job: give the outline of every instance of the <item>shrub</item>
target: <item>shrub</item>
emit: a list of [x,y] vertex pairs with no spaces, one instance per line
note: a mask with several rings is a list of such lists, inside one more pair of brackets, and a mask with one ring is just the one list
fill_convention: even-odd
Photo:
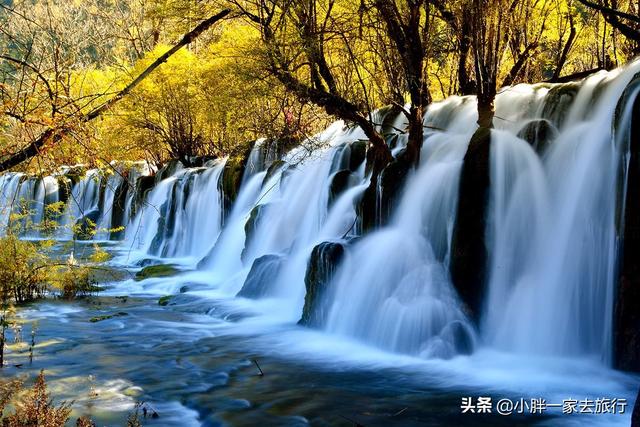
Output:
[[[0,411],[2,414],[2,427],[63,427],[69,419],[71,411],[70,407],[70,403],[64,402],[58,406],[54,405],[48,394],[44,373],[42,370],[36,380],[34,386],[21,396],[19,392],[22,387],[22,382],[18,380],[13,380],[0,384]],[[14,409],[14,413],[6,415],[4,413],[7,406],[11,402]]]

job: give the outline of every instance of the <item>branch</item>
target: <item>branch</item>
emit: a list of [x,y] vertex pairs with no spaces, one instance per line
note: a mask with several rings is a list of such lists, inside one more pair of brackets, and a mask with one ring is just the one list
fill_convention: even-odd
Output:
[[599,11],[604,14],[612,15],[638,23],[640,23],[640,17],[628,13],[622,12],[612,8],[592,2],[588,0],[578,0],[579,2],[588,7]]
[[518,59],[511,69],[509,73],[506,77],[504,81],[502,86],[511,86],[529,58],[530,58],[533,52],[538,46],[538,42],[533,42],[526,47],[523,52],[519,53]]
[[[191,31],[183,36],[179,43],[174,46],[168,51],[157,59],[130,83],[113,97],[100,106],[89,112],[79,117],[79,122],[86,123],[96,118],[109,109],[129,93],[151,73],[181,48],[189,44],[201,34],[217,22],[229,14],[230,10],[226,9],[202,22]],[[8,170],[37,155],[40,149],[49,141],[54,144],[60,141],[71,129],[71,126],[63,125],[45,130],[37,139],[18,152],[7,159],[0,162],[0,172]]]

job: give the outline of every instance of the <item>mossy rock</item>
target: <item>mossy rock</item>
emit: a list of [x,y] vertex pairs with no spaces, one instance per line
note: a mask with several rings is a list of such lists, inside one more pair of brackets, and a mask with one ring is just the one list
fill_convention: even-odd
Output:
[[305,326],[315,327],[319,327],[323,326],[326,320],[328,308],[325,303],[324,298],[327,293],[327,289],[332,280],[337,267],[344,257],[345,249],[343,243],[328,242],[324,242],[314,247],[312,251],[307,267],[305,278],[305,285],[306,289],[305,300],[302,316],[298,323]]
[[247,161],[250,151],[249,150],[241,156],[236,156],[229,158],[226,162],[220,177],[219,184],[219,188],[222,193],[223,207],[223,212],[225,219],[231,211],[233,203],[234,203],[239,193]]
[[542,119],[540,120],[533,120],[529,122],[521,128],[517,135],[520,138],[528,142],[537,153],[541,154],[546,150],[548,146],[558,135],[558,131],[550,121]]
[[136,273],[135,278],[136,281],[141,281],[146,279],[153,278],[169,277],[177,275],[181,271],[173,265],[163,264],[159,264],[161,265],[156,265],[144,267],[142,270]]
[[155,177],[151,175],[146,176],[141,176],[137,178],[135,185],[135,192],[133,202],[131,208],[130,217],[133,218],[142,206],[147,194],[155,185]]
[[553,86],[545,97],[544,105],[542,113],[542,117],[551,121],[555,126],[560,127],[564,122],[573,102],[581,87],[581,83],[577,82],[569,82],[571,83],[560,84]]
[[386,224],[393,211],[393,208],[397,206],[408,176],[413,167],[411,163],[406,158],[403,150],[397,157],[383,169],[380,175],[380,216],[379,220],[380,224]]
[[257,205],[252,209],[246,222],[244,227],[245,233],[245,246],[242,252],[242,259],[244,260],[245,255],[246,251],[250,244],[254,234],[257,229],[260,219],[269,205],[268,203]]
[[129,314],[125,312],[119,312],[117,313],[107,315],[95,316],[89,319],[89,322],[94,323],[114,318],[115,317],[127,316]]
[[158,301],[158,304],[161,306],[165,306],[169,305],[170,300],[173,298],[173,295],[162,296]]

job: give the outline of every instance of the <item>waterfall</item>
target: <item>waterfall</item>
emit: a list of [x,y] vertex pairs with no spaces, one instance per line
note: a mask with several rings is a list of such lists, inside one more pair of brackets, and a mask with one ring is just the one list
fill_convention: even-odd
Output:
[[585,81],[569,108],[565,123],[556,123],[559,131],[539,156],[526,141],[504,131],[495,131],[491,155],[491,202],[488,238],[491,258],[488,296],[485,311],[484,332],[488,344],[511,351],[552,355],[590,355],[610,362],[612,314],[617,249],[616,210],[616,183],[622,154],[612,136],[612,123],[617,101],[634,73],[635,65],[620,76],[597,75]]
[[[425,136],[418,167],[409,170],[384,226],[362,234],[358,225],[361,202],[372,178],[365,172],[365,136],[361,129],[339,122],[285,154],[274,141],[259,140],[245,158],[211,160],[201,167],[187,167],[175,161],[156,172],[140,165],[122,168],[114,175],[91,169],[73,184],[67,201],[60,180],[67,175],[40,178],[18,173],[0,175],[0,227],[6,228],[20,198],[30,204],[32,223],[46,218],[45,206],[65,200],[65,239],[73,236],[69,229],[85,216],[98,224],[97,240],[122,239],[121,248],[134,249],[135,261],[181,263],[199,272],[198,280],[239,303],[259,306],[285,323],[296,324],[311,303],[323,313],[313,325],[325,334],[350,338],[386,351],[427,358],[450,358],[483,347],[516,353],[593,358],[609,364],[618,254],[620,177],[627,148],[614,140],[612,125],[618,100],[640,66],[637,62],[623,70],[599,73],[580,83],[521,85],[503,89],[496,99],[495,129],[491,130],[490,183],[485,240],[488,253],[487,284],[479,325],[470,318],[450,278],[449,266],[462,166],[477,118],[475,97],[454,97],[430,105],[425,118]],[[396,156],[405,148],[404,117],[382,108],[373,117]],[[322,249],[339,247],[340,259],[321,273],[322,285],[310,282],[314,266],[335,261],[322,255]],[[225,176],[232,166],[240,168],[237,192],[227,194]],[[109,228],[124,225],[125,233],[108,233]],[[628,110],[620,124],[629,127]]]
[[143,253],[161,257],[192,257],[197,260],[203,257],[216,242],[222,223],[222,203],[218,182],[225,165],[225,161],[217,161],[207,167],[191,168],[178,168],[172,175],[162,180],[151,190],[144,205],[132,220],[127,228],[125,241]]

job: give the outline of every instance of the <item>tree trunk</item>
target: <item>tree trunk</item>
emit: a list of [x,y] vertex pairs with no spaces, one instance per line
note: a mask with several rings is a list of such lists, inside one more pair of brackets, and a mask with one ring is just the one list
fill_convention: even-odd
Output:
[[489,196],[490,176],[489,178],[491,130],[485,126],[479,128],[472,137],[464,160],[461,173],[456,220],[453,233],[450,268],[452,281],[467,309],[467,313],[472,320],[479,322],[483,295],[485,289],[488,255],[485,240],[487,208]]
[[[156,69],[163,63],[167,61],[171,56],[183,47],[189,44],[210,27],[230,13],[230,9],[226,9],[202,22],[191,31],[183,36],[179,43],[174,46],[168,51],[157,59],[130,83],[123,89],[103,104],[87,113],[78,117],[78,121],[84,123],[91,121],[100,116],[128,94]],[[0,172],[8,170],[37,155],[42,147],[49,142],[54,144],[60,141],[71,129],[68,124],[57,127],[47,129],[34,141],[8,158],[0,162]]]

